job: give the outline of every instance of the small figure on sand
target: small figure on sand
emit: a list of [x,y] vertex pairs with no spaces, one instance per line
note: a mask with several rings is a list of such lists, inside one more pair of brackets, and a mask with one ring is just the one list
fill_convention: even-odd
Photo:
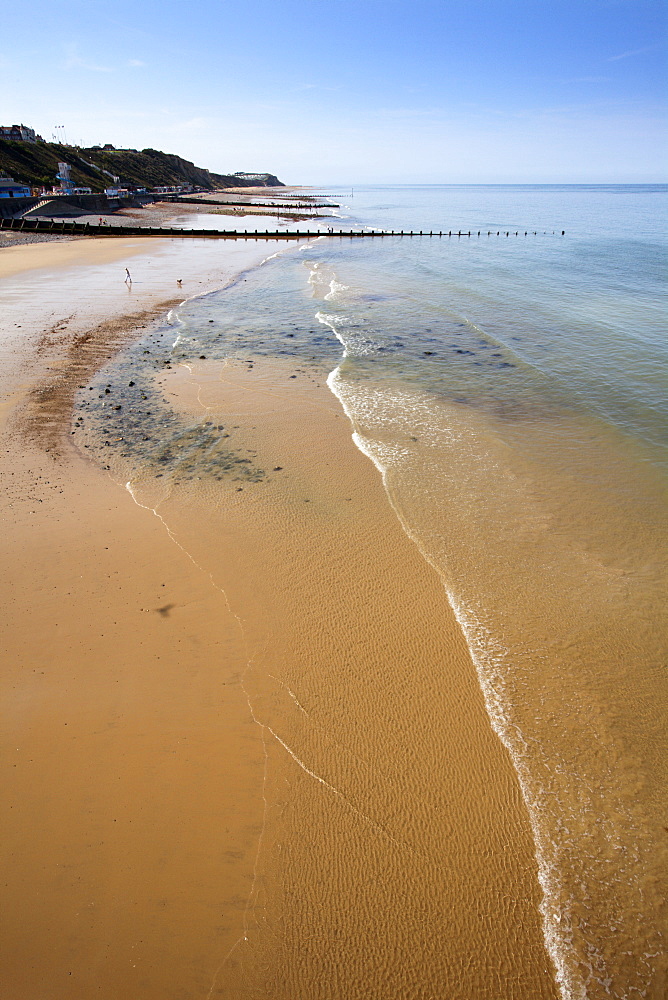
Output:
[[131,285],[132,283],[132,279],[128,268],[126,266],[125,270],[126,274],[125,281],[125,283]]
[[182,279],[177,279],[177,286],[180,287],[182,286]]

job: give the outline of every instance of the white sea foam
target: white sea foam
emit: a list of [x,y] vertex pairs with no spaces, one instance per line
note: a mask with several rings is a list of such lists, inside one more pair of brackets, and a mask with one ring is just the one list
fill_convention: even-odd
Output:
[[261,262],[261,265],[265,264],[271,260],[279,257],[283,252],[284,254],[284,249],[281,249],[263,259]]
[[333,315],[318,311],[315,318],[324,325],[330,328],[343,347],[345,357],[362,357],[374,354],[382,344],[379,340],[373,338],[357,317],[340,313]]
[[[310,271],[309,272],[308,283],[313,287],[315,295],[322,297],[326,301],[331,301],[341,297],[343,293],[349,290],[349,286],[342,283],[338,280],[332,269],[324,265],[321,261],[309,262]],[[328,292],[323,290],[328,287]]]
[[340,296],[344,292],[349,290],[349,286],[337,281],[334,277],[330,282],[330,291],[323,297],[327,302],[335,299]]

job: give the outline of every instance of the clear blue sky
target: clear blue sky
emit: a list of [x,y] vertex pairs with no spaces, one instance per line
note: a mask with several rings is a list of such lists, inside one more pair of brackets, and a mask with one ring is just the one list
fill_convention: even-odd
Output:
[[655,0],[315,0],[194,0],[188,3],[117,0],[37,0],[4,5],[0,46],[1,124],[27,123],[49,138],[62,124],[69,143],[162,148],[217,171],[270,170],[289,183],[320,184],[378,182],[653,182],[666,178],[666,3]]

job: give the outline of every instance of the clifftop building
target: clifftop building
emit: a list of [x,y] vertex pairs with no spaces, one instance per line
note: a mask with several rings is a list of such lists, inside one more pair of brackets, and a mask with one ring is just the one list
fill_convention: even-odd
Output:
[[40,135],[36,134],[35,130],[24,125],[25,124],[6,126],[0,125],[0,138],[12,141],[21,141],[34,143],[40,141],[44,141]]

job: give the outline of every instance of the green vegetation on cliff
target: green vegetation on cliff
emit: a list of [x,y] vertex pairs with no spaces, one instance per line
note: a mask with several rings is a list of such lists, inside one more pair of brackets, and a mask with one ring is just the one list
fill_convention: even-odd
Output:
[[120,186],[148,187],[190,184],[208,190],[261,183],[267,186],[282,186],[280,181],[271,174],[262,175],[262,181],[253,180],[210,172],[176,155],[152,149],[145,149],[141,151],[75,148],[54,143],[28,143],[0,139],[0,173],[32,186],[50,187],[55,184],[59,161],[66,162],[71,166],[71,179],[76,187],[87,186],[97,193],[114,184],[113,177],[118,177]]

